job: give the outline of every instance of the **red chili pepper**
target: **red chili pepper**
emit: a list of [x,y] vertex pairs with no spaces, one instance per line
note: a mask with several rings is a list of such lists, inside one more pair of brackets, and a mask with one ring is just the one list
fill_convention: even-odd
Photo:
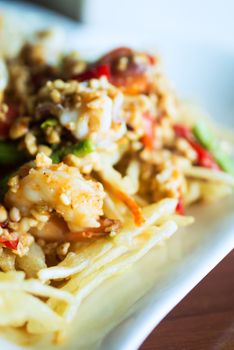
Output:
[[192,137],[193,137],[191,132],[190,129],[183,125],[179,124],[175,124],[173,127],[175,132],[178,137],[186,138],[188,140]]
[[102,76],[106,76],[107,79],[110,80],[110,70],[108,65],[107,64],[103,64],[95,67],[92,67],[81,73],[74,76],[73,75],[73,79],[75,79],[79,81],[83,81],[93,79],[98,79]]
[[154,136],[153,132],[154,120],[150,114],[146,112],[146,113],[143,114],[144,125],[145,133],[143,137],[141,138],[141,142],[143,143],[146,148],[153,149],[153,140]]
[[215,161],[212,155],[195,141],[191,139],[189,142],[190,144],[196,152],[197,153],[198,159],[197,161],[199,166],[205,167],[208,168],[215,170],[220,170],[220,168],[218,164]]
[[19,240],[18,238],[13,240],[9,240],[4,238],[5,237],[0,237],[0,243],[4,245],[5,247],[9,249],[16,250],[18,246]]
[[178,201],[176,208],[176,213],[180,215],[184,215],[184,211],[185,212],[182,200],[182,198],[179,198]]
[[8,137],[8,135],[11,123],[15,120],[18,115],[18,108],[16,104],[10,103],[12,104],[8,104],[8,111],[6,116],[6,120],[4,122],[0,122],[0,139],[4,139],[4,138]]
[[208,168],[216,170],[220,170],[220,168],[216,162],[211,154],[198,143],[196,141],[190,129],[187,127],[183,125],[179,124],[175,124],[174,126],[174,130],[177,136],[180,137],[185,138],[190,144],[195,151],[197,155],[197,165]]

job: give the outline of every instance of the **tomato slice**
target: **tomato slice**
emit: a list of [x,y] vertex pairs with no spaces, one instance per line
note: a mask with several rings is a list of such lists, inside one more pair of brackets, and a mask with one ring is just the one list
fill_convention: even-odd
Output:
[[99,61],[100,62],[103,64],[110,64],[116,59],[125,56],[129,56],[133,54],[133,50],[127,47],[121,47],[114,49],[109,52],[100,58]]
[[[126,93],[130,94],[134,94],[148,92],[150,88],[151,84],[146,73],[150,67],[156,63],[154,56],[145,53],[146,60],[140,61],[134,58],[136,55],[133,50],[127,47],[119,47],[109,52],[103,56],[86,70],[83,72],[72,77],[79,81],[83,81],[95,78],[97,79],[102,76],[106,76],[110,83],[122,89]],[[123,62],[121,60],[125,58],[127,60]]]
[[97,64],[108,64],[110,71],[110,82],[114,85],[122,89],[126,93],[130,94],[134,94],[148,92],[150,85],[149,79],[146,73],[153,64],[153,57],[145,53],[146,60],[136,60],[137,54],[133,50],[127,47],[121,47],[111,51],[102,57],[98,60]]

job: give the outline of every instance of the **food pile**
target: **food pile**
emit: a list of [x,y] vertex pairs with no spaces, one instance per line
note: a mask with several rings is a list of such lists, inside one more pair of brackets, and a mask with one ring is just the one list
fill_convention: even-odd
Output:
[[[220,198],[230,192],[234,182],[234,166],[208,125],[199,119],[193,122],[164,74],[159,56],[123,47],[115,49],[91,62],[84,60],[77,52],[69,53],[53,52],[53,35],[49,32],[38,32],[34,42],[24,44],[17,56],[9,58],[2,58],[0,62],[0,161],[1,168],[0,183],[0,269],[5,272],[23,270],[27,278],[37,278],[52,283],[54,267],[67,265],[74,269],[66,274],[64,270],[53,278],[67,278],[80,270],[78,262],[69,264],[76,254],[76,260],[85,249],[101,242],[105,246],[122,237],[127,221],[131,221],[131,229],[127,237],[134,237],[133,232],[141,232],[154,224],[152,208],[159,210],[162,224],[169,216],[178,222],[188,206],[196,202]],[[161,207],[161,200],[168,204]]]

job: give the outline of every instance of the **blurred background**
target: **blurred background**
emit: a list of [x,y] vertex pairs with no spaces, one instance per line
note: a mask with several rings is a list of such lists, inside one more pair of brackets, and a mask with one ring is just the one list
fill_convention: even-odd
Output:
[[194,38],[202,36],[207,40],[219,40],[223,42],[233,42],[233,23],[234,1],[230,0],[146,0],[49,0],[31,0],[32,3],[36,3],[57,11],[74,19],[85,24],[98,26],[99,27],[118,30],[139,31],[147,32],[151,35],[157,35],[157,32],[162,32],[164,31],[183,36],[187,35]]

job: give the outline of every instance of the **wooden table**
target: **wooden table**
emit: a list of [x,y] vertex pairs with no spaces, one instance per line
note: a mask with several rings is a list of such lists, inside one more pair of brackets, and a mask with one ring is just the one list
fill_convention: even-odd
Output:
[[181,302],[158,326],[145,341],[139,350],[234,350],[234,249],[205,279],[201,281],[197,287],[186,297]]

